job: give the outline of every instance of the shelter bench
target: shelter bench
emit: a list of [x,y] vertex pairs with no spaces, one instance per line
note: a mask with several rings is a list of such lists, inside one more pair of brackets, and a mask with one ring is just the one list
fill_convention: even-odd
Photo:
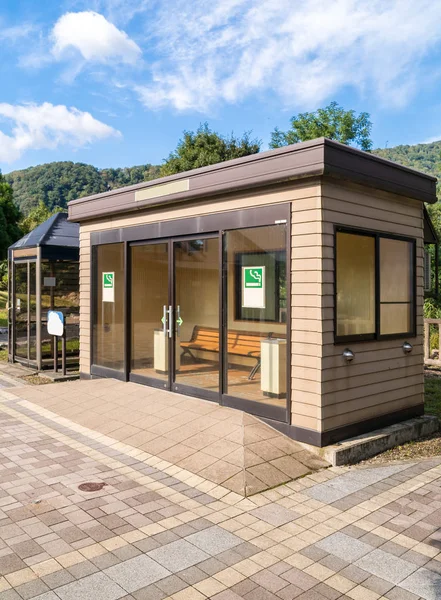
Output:
[[[255,359],[256,363],[251,370],[248,379],[252,380],[259,369],[261,365],[261,341],[265,339],[271,339],[273,336],[273,332],[269,332],[265,337],[260,333],[235,330],[228,330],[227,337],[227,350],[228,354],[242,357]],[[182,356],[189,354],[195,361],[196,358],[191,351],[220,352],[219,331],[217,328],[201,326],[195,326],[192,333],[191,339],[180,344],[183,349]]]

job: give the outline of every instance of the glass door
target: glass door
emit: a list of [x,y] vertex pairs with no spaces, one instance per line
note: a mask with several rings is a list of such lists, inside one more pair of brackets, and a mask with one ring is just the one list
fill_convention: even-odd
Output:
[[219,305],[220,291],[219,262],[219,238],[215,236],[177,240],[173,242],[174,302],[174,374],[172,386],[173,390],[208,399],[219,401],[220,380],[220,338],[219,334],[220,320]]
[[212,400],[219,401],[220,386],[219,295],[220,286],[219,267],[219,239],[214,237],[176,239],[138,244],[130,246],[131,283],[130,318],[130,380]]
[[171,330],[170,326],[172,309],[169,299],[170,284],[169,277],[169,241],[157,243],[148,243],[131,246],[131,327],[130,380],[137,382],[146,383],[156,387],[169,388]]

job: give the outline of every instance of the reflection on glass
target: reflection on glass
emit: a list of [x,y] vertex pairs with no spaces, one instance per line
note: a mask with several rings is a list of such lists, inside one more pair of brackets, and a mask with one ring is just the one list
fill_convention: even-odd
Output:
[[412,304],[412,258],[413,244],[406,241],[384,238],[380,238],[380,319],[382,335],[407,333],[412,330],[411,308]]
[[286,225],[282,224],[230,231],[226,233],[228,318],[227,323],[227,394],[253,401],[282,407],[286,405],[287,326],[286,237]]
[[36,360],[36,331],[37,327],[36,308],[36,263],[32,261],[29,265],[29,358],[32,362]]
[[161,321],[164,316],[164,307],[168,308],[168,243],[159,243],[135,246],[131,248],[131,369],[132,373],[164,380],[168,379],[168,344],[169,340],[166,330],[166,324]]
[[343,336],[367,334],[375,333],[375,241],[374,237],[338,232],[336,237],[337,251],[337,281],[336,288],[337,336]]
[[94,285],[96,290],[95,315],[93,329],[93,364],[122,371],[124,366],[124,248],[122,243],[99,245],[95,248],[96,256],[96,264]]
[[[53,261],[42,260],[41,265],[41,332],[43,365],[52,365],[54,356],[54,338],[47,333],[47,314],[49,310],[55,310],[63,313],[65,320],[66,342],[66,354],[67,364],[72,366],[78,363],[79,355],[79,265],[78,261],[61,260]],[[61,341],[59,341],[59,357],[61,353]]]
[[16,263],[15,266],[15,350],[15,357],[22,359],[28,359],[28,263]]
[[210,238],[174,242],[175,264],[175,336],[176,341],[175,370],[175,383],[216,391],[219,389],[219,238]]

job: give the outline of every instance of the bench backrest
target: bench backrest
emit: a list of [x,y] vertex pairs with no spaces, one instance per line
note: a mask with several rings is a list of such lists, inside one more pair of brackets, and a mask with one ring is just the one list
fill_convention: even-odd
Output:
[[[260,344],[262,340],[273,337],[278,338],[284,338],[287,336],[280,334],[271,332],[264,334],[258,332],[254,332],[235,330],[228,330],[227,339],[228,350],[233,350],[236,348],[246,348],[252,351],[260,350]],[[219,345],[219,330],[216,328],[200,326],[195,326],[192,333],[191,342],[197,342],[198,344],[210,346],[215,344]]]
[[196,342],[202,345],[206,345],[210,346],[214,344],[219,345],[219,330],[215,328],[199,326],[195,326],[192,333],[191,342]]

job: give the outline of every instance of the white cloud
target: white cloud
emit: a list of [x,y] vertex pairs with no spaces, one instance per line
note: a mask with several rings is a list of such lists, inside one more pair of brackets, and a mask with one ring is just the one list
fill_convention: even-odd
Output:
[[105,138],[122,135],[118,131],[93,117],[90,113],[81,111],[73,107],[44,103],[40,105],[31,104],[15,105],[0,102],[0,121],[10,125],[10,135],[0,129],[0,162],[10,163],[18,159],[26,150],[53,149],[65,145],[75,148],[81,147]]
[[418,143],[424,144],[428,144],[441,141],[441,134],[439,134],[439,135],[431,137]]
[[24,23],[17,26],[5,27],[0,27],[0,40],[5,41],[10,43],[14,43],[20,41],[33,33],[37,30],[36,26],[29,23]]
[[[367,97],[373,96],[384,105],[399,107],[405,105],[416,92],[425,73],[424,61],[430,51],[441,43],[441,10],[435,0],[333,0],[200,0],[196,3],[184,0],[157,3],[157,16],[148,26],[150,51],[154,56],[150,81],[134,86],[142,102],[149,108],[172,107],[179,110],[208,111],[219,102],[236,103],[264,93],[276,94],[286,107],[312,108],[349,86]],[[140,0],[133,0],[130,5],[140,4]]]
[[141,49],[125,32],[118,29],[102,15],[91,11],[84,11],[75,13],[71,12],[63,15],[56,23],[52,31],[52,55],[57,59],[68,57],[73,50],[78,52],[85,61],[100,63],[118,63],[133,64],[141,57]]

